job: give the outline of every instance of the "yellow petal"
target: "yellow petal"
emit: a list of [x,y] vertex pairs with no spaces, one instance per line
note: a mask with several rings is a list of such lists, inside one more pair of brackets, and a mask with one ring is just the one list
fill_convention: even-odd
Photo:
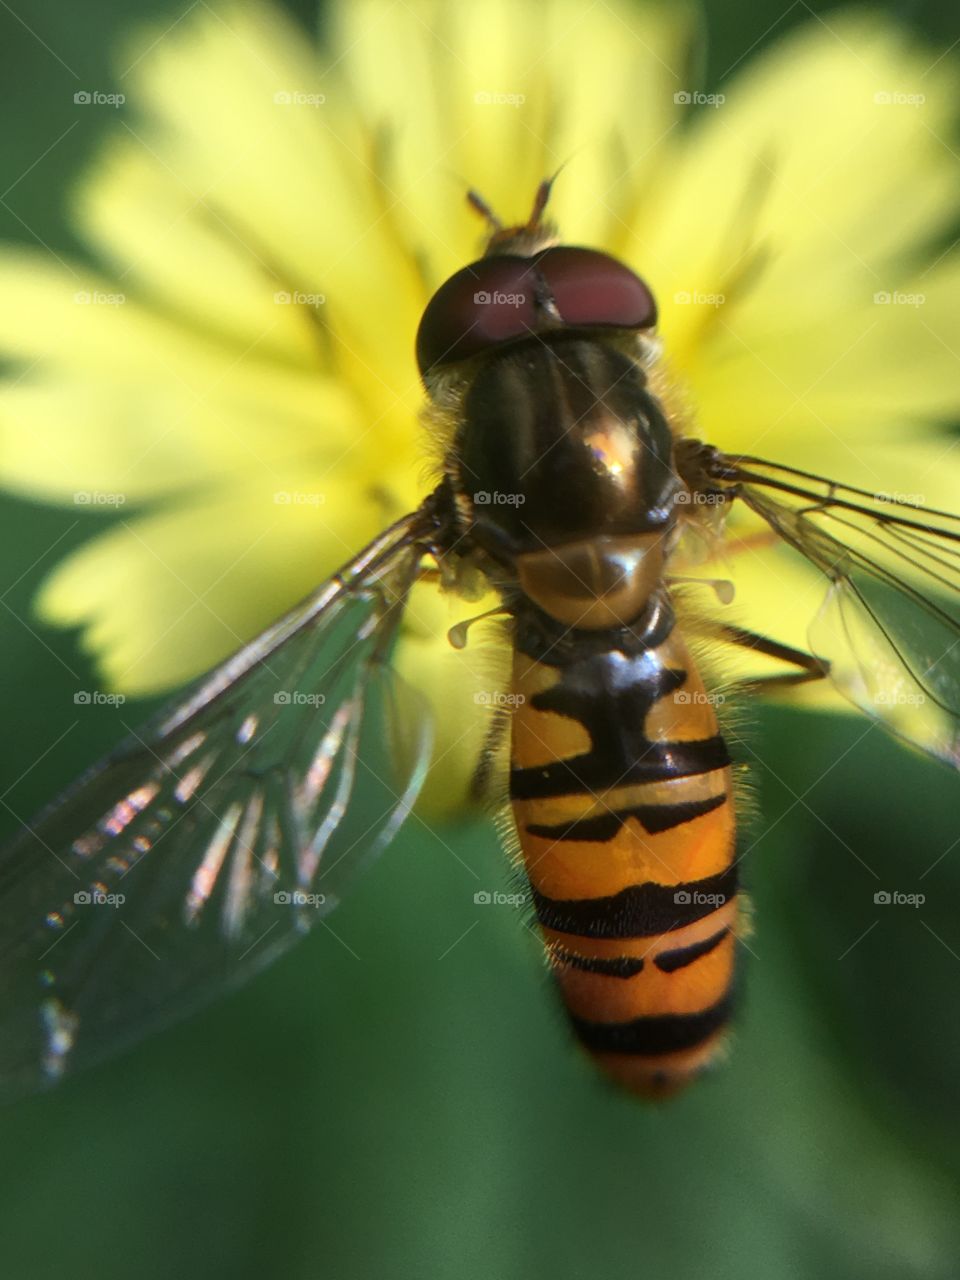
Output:
[[798,466],[803,452],[836,444],[838,461],[847,451],[862,452],[879,443],[908,442],[924,421],[951,421],[960,409],[960,347],[955,338],[956,299],[960,288],[960,258],[946,259],[926,276],[886,277],[888,287],[835,306],[815,322],[803,324],[776,310],[770,299],[757,295],[749,306],[726,317],[721,307],[717,328],[689,376],[691,394],[701,409],[702,429],[722,437],[723,448],[772,453]]
[[356,421],[356,408],[350,402],[347,388],[333,382],[304,387],[299,411],[314,411],[309,421],[286,421],[279,405],[272,421],[254,404],[243,405],[230,397],[201,400],[186,396],[177,384],[143,384],[111,388],[92,379],[47,379],[0,386],[0,477],[6,487],[50,501],[84,502],[75,495],[98,491],[116,493],[129,504],[209,483],[224,484],[232,475],[276,471],[279,476],[311,452],[334,470],[341,459],[351,464],[357,440],[364,435],[358,424],[347,440],[344,429]]
[[146,141],[170,172],[171,180],[203,199],[236,238],[275,269],[291,288],[325,296],[337,362],[377,411],[409,431],[419,392],[410,346],[424,296],[418,269],[389,233],[390,194],[377,179],[372,131],[349,106],[336,61],[330,66],[279,11],[256,3],[199,9],[157,43],[155,30],[142,33],[125,57],[136,64],[137,101],[152,114]]
[[[35,478],[36,492],[48,485],[61,494],[70,490],[70,478],[47,479],[61,445],[68,445],[64,469],[84,452],[103,459],[105,473],[120,469],[128,484],[109,476],[109,482],[132,493],[152,493],[240,468],[266,467],[312,448],[329,456],[355,443],[358,412],[347,385],[258,355],[255,342],[246,350],[226,347],[208,335],[202,337],[128,298],[108,281],[88,273],[72,275],[34,254],[5,250],[0,256],[5,305],[0,311],[0,351],[27,364],[25,393],[12,387],[10,407],[5,414],[5,453],[16,453],[24,445],[15,413],[35,385],[51,385],[49,433],[43,433]],[[93,436],[81,436],[69,412],[69,395],[77,394],[80,414],[99,422]],[[46,414],[40,401],[26,411],[38,423]],[[272,310],[278,317],[289,309],[277,305]],[[15,471],[25,474],[22,455]]]
[[117,272],[118,287],[171,313],[185,330],[224,337],[241,352],[254,345],[260,358],[270,355],[285,363],[330,373],[329,350],[321,335],[325,302],[320,294],[298,305],[290,282],[273,274],[273,267],[252,235],[240,236],[202,191],[196,192],[179,182],[153,152],[126,134],[110,141],[84,174],[71,202],[76,223],[87,240]]
[[198,504],[132,520],[101,535],[64,560],[44,584],[37,605],[42,618],[59,626],[84,626],[84,644],[97,659],[109,688],[133,695],[153,694],[196,676],[258,634],[356,552],[385,522],[382,508],[363,493],[344,485],[329,490],[324,475],[304,472],[277,481],[271,478]]
[[470,803],[472,782],[485,747],[502,738],[507,726],[510,652],[502,627],[488,621],[471,627],[466,648],[454,648],[446,637],[451,627],[500,603],[494,595],[472,604],[424,582],[413,590],[396,654],[396,666],[401,675],[425,696],[434,726],[434,747],[430,769],[417,809],[426,817],[452,818]]
[[334,8],[336,45],[350,51],[343,64],[358,108],[385,134],[382,160],[392,199],[391,216],[412,249],[424,253],[433,286],[478,253],[484,227],[463,199],[468,186],[477,190],[504,222],[519,222],[527,216],[538,184],[567,164],[551,200],[551,211],[568,239],[614,247],[626,224],[622,207],[652,163],[655,145],[677,119],[673,96],[689,28],[686,11],[628,7],[617,3],[587,9],[571,0],[525,5],[498,0],[459,6],[424,3],[397,6],[363,0]]
[[[727,100],[698,114],[685,136],[674,131],[656,199],[639,206],[630,249],[631,260],[651,278],[661,302],[661,324],[671,361],[687,379],[704,428],[726,448],[752,449],[761,438],[802,440],[820,422],[845,437],[862,423],[865,434],[893,434],[909,404],[914,419],[955,414],[960,386],[951,336],[958,266],[948,258],[926,276],[911,265],[920,249],[948,228],[959,198],[955,164],[944,144],[957,95],[957,73],[872,16],[831,16],[829,24],[810,23],[743,67],[723,87]],[[922,312],[874,302],[883,293],[927,296]],[[915,107],[881,100],[911,91],[926,100]]]

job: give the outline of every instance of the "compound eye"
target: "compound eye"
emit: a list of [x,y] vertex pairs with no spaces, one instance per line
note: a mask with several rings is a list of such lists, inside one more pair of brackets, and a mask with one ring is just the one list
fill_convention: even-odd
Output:
[[457,272],[440,287],[429,302],[420,323],[416,341],[416,353],[421,375],[434,367],[460,361],[489,348],[528,336],[539,328],[535,298],[537,279],[533,259],[514,255],[500,255],[475,262]]
[[610,327],[628,329],[645,329],[657,324],[657,307],[652,292],[643,280],[616,258],[596,250],[567,246],[559,246],[542,251],[536,261],[565,326],[571,328]]
[[535,335],[568,330],[605,328],[638,329],[653,327],[657,318],[656,303],[647,285],[622,262],[598,250],[558,245],[530,257],[504,254],[478,260],[454,274],[435,292],[422,317],[416,340],[417,361],[422,376],[438,367],[464,360],[486,350]]

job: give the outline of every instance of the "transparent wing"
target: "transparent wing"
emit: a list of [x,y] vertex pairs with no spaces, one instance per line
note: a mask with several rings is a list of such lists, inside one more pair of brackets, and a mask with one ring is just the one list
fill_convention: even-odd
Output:
[[335,907],[346,884],[392,837],[416,797],[430,751],[426,709],[389,668],[389,653],[406,597],[424,553],[420,513],[398,523],[299,607],[199,683],[187,700],[166,710],[81,779],[0,853],[0,1089],[11,1094],[41,1085],[192,1009],[268,963]]
[[731,491],[828,577],[830,585],[824,602],[809,630],[814,653],[830,661],[832,681],[853,703],[900,736],[929,753],[960,768],[960,517],[844,486],[804,472],[751,457],[728,457],[713,451],[712,476],[732,484]]

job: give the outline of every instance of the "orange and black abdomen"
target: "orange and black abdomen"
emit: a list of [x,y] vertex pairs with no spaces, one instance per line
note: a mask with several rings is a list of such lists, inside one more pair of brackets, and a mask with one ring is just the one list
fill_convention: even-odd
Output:
[[559,988],[579,1039],[608,1074],[637,1094],[663,1096],[686,1084],[718,1053],[730,1015],[738,893],[730,762],[711,702],[664,599],[641,635],[626,627],[604,632],[560,629],[524,602],[515,616],[513,689],[518,704],[512,719],[511,798],[533,900]]

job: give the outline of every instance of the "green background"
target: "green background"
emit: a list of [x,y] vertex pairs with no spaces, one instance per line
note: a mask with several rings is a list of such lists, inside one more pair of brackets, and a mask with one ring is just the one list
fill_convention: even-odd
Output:
[[[249,987],[202,1015],[55,1091],[0,1111],[0,1273],[12,1277],[97,1276],[566,1277],[957,1277],[960,1273],[958,1066],[960,1062],[960,788],[951,774],[904,751],[865,722],[762,708],[754,716],[755,783],[762,818],[746,872],[757,913],[734,1054],[727,1068],[668,1106],[650,1109],[608,1091],[569,1044],[523,916],[510,907],[475,907],[477,889],[510,889],[510,871],[486,825],[447,834],[458,856],[416,827],[406,832],[331,923]],[[0,191],[0,235],[77,251],[63,216],[65,190],[109,123],[108,111],[86,113],[66,144],[25,172],[72,120],[75,89],[110,85],[109,48],[129,22],[159,14],[173,21],[186,6],[113,0],[23,0],[0,8]],[[97,686],[72,637],[43,630],[30,618],[30,598],[48,565],[96,528],[95,520],[5,499],[0,504],[1,792],[18,813],[30,812],[120,735],[115,711],[74,707],[73,691]],[[708,3],[710,86],[743,50],[811,17],[809,6],[758,1],[743,7]],[[953,7],[916,4],[893,11],[946,47],[960,34]],[[921,910],[874,906],[878,888],[926,893]],[[295,6],[309,26],[313,6]]]

